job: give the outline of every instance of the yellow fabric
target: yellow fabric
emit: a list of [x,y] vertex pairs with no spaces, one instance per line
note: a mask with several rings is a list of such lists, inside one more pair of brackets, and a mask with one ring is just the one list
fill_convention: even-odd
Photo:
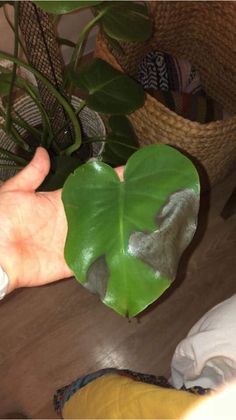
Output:
[[181,391],[163,388],[135,381],[129,378],[117,375],[107,375],[99,378],[90,383],[75,393],[64,406],[63,413],[64,419],[135,419],[161,419],[170,419],[183,417],[184,413],[198,403],[207,398]]

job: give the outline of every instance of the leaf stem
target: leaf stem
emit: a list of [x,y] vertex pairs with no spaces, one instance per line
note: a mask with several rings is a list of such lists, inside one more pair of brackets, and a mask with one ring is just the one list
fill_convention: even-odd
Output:
[[[6,129],[8,133],[10,131],[11,121],[11,113],[13,94],[13,90],[16,77],[17,64],[15,61],[13,65],[12,75],[9,93],[8,98],[7,110],[6,121]],[[18,48],[19,44],[18,41],[19,37],[18,28],[19,8],[19,2],[14,2],[14,13],[15,11],[14,20],[14,31],[15,35],[14,44],[14,57],[18,58]]]
[[53,131],[51,125],[50,120],[44,108],[40,102],[40,100],[38,96],[37,95],[36,90],[31,87],[29,83],[24,80],[25,79],[18,78],[19,84],[20,87],[25,90],[25,91],[31,98],[37,107],[41,115],[41,120],[43,128],[43,130],[41,134],[41,145],[45,147],[46,148],[50,147],[51,141],[50,143],[50,139],[52,136]]
[[[12,141],[16,144],[23,148],[23,149],[27,151],[29,150],[29,146],[28,145],[25,141],[20,135],[16,129],[12,126],[11,127],[10,131],[8,132],[4,124],[0,124],[0,128],[10,137],[11,137]],[[0,111],[1,113],[1,108]]]
[[12,117],[12,122],[17,125],[24,129],[28,132],[32,134],[39,142],[41,138],[41,134],[40,130],[31,125],[26,121],[23,119],[19,113],[15,111],[17,117],[18,118]]
[[[83,46],[84,40],[88,32],[93,28],[106,12],[105,8],[102,12],[101,12],[90,21],[83,29],[80,33],[79,37],[77,41],[69,64],[68,67],[74,69],[72,70],[76,71],[81,55],[82,48]],[[69,89],[68,90],[69,94],[69,98],[71,98],[72,90],[72,84],[70,80],[69,82],[69,86],[67,86],[68,82],[68,78],[66,76],[64,87]]]
[[[60,152],[60,155],[70,155],[79,148],[81,143],[79,144],[75,141],[73,145],[71,145],[67,148]],[[83,109],[86,104],[86,103],[83,99],[80,104],[78,109],[76,110],[76,114],[78,117],[79,112]],[[66,123],[55,135],[55,136],[59,134],[61,130],[65,129],[67,125]],[[54,137],[53,138],[54,140]]]
[[42,75],[43,74],[28,64],[25,63],[13,56],[2,51],[0,51],[0,58],[9,60],[25,68],[34,74],[38,79],[42,81],[47,88],[52,92],[58,101],[62,106],[65,110],[69,116],[74,127],[75,137],[75,142],[78,148],[81,143],[81,131],[79,122],[75,112],[73,108],[70,104],[58,91],[51,83],[47,78]]
[[[53,139],[63,131],[68,125],[68,121],[62,126],[64,127],[62,127],[57,131],[53,137]],[[77,117],[79,113],[85,106],[86,104],[86,101],[81,101],[79,108],[76,110],[75,110],[76,112]]]
[[129,145],[123,142],[114,140],[107,139],[106,137],[100,137],[92,138],[91,136],[91,138],[83,140],[83,143],[90,143],[105,142],[109,145],[110,143],[115,144],[121,145],[130,149],[134,150],[138,150],[139,148],[135,146]]
[[72,55],[71,60],[69,65],[74,67],[72,68],[75,70],[76,70],[80,56],[81,51],[83,44],[84,39],[87,34],[92,28],[101,18],[104,14],[105,14],[106,10],[104,10],[101,12],[86,25],[81,32],[77,41],[76,46]]
[[[10,159],[15,162],[23,165],[23,166],[27,164],[28,162],[27,160],[9,151],[4,149],[1,146],[0,149],[0,155],[4,155]],[[0,159],[1,161],[1,156]]]

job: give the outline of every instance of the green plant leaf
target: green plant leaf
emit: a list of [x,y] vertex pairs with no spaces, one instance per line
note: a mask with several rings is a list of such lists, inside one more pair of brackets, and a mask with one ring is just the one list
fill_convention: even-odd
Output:
[[136,82],[126,75],[115,69],[111,65],[100,59],[95,59],[90,63],[82,67],[78,73],[71,71],[69,73],[70,80],[77,86],[86,91],[88,94],[85,101],[88,107],[98,112],[111,115],[128,114],[133,112],[144,104],[145,96],[143,88]]
[[58,0],[50,1],[39,1],[41,0],[32,2],[45,11],[49,13],[61,15],[59,14],[65,14],[83,8],[91,7],[101,3],[101,1],[85,1],[87,0],[81,1],[56,1]]
[[123,116],[111,116],[108,122],[111,129],[111,132],[107,135],[104,150],[102,156],[103,161],[113,166],[118,166],[126,164],[129,157],[139,148],[139,144],[137,138],[135,134],[132,126],[127,117]]
[[65,248],[65,259],[79,282],[92,291],[98,293],[105,304],[121,314],[130,317],[135,316],[155,300],[168,288],[175,277],[179,258],[191,240],[196,228],[199,199],[199,180],[197,172],[190,160],[171,147],[163,145],[151,145],[141,149],[131,156],[125,168],[124,183],[120,181],[114,170],[106,164],[100,162],[88,163],[80,167],[67,180],[63,189],[62,197],[68,222],[68,232]]
[[119,41],[132,42],[141,42],[145,41],[151,37],[152,31],[152,21],[148,16],[146,6],[132,2],[112,2],[108,7],[105,3],[99,7],[101,9],[103,6],[106,10],[106,13],[101,17],[100,23],[104,32],[112,38]]

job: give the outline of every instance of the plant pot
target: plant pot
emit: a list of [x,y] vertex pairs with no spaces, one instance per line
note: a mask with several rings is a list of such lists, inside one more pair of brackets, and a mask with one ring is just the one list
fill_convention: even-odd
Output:
[[[86,107],[80,112],[80,120],[82,132],[88,137],[104,137],[106,133],[105,127],[102,120],[98,114]],[[41,123],[41,116],[37,107],[31,98],[25,95],[16,101],[13,107],[16,112],[28,123],[33,126],[38,127]],[[13,167],[11,168],[0,168],[0,178],[3,182],[14,175],[17,171],[14,163],[10,161],[0,153],[0,164],[3,163]],[[7,150],[17,153],[17,145],[8,136],[4,131],[0,129],[0,146]],[[104,146],[104,143],[93,143],[92,148],[92,156],[95,158],[100,155]],[[75,110],[79,108],[81,101],[78,97],[72,96],[72,104]],[[22,136],[26,135],[26,130],[16,126],[17,130]],[[0,116],[0,124],[4,122]]]
[[162,143],[172,145],[190,157],[198,168],[202,183],[202,187],[206,189],[221,181],[236,166],[236,94],[235,48],[236,42],[236,3],[228,1],[224,2],[200,1],[148,1],[153,27],[152,35],[148,41],[143,43],[122,43],[121,48],[115,48],[100,32],[97,39],[96,56],[103,59],[117,69],[136,79],[138,66],[148,52],[156,50],[165,52],[188,61],[199,71],[202,85],[207,94],[218,102],[231,116],[223,120],[215,121],[204,124],[188,120],[176,114],[153,97],[147,93],[144,106],[129,116],[141,146],[154,143]]

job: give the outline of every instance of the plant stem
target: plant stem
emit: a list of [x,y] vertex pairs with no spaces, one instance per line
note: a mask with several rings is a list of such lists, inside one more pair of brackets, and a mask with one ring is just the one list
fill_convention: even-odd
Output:
[[[66,122],[54,135],[52,138],[52,142],[54,140],[56,136],[58,136],[61,132],[67,128],[68,124],[68,122]],[[76,112],[77,117],[79,113],[85,106],[86,104],[86,102],[84,99],[80,104],[78,109],[75,110]],[[66,148],[64,151],[65,153]]]
[[[8,132],[4,124],[0,124],[0,128],[9,136],[11,137],[13,142],[18,145],[22,147],[23,149],[27,151],[29,150],[29,146],[28,145],[25,141],[20,135],[16,129],[12,124],[9,132]],[[2,109],[0,107],[0,114],[5,120],[6,115]]]
[[[6,123],[6,129],[9,134],[11,123],[11,114],[13,90],[16,77],[17,64],[15,61],[13,65],[12,75],[9,93],[8,98],[7,110]],[[14,18],[14,31],[15,35],[14,46],[14,57],[18,58],[18,38],[19,40],[18,27],[19,7],[19,2],[15,2],[14,5],[14,9],[15,13]]]
[[100,137],[102,138],[97,137],[95,138],[90,138],[83,140],[83,143],[92,143],[107,142],[107,144],[118,144],[122,146],[126,147],[133,150],[138,150],[138,147],[126,144],[126,143],[120,141],[112,140],[107,140],[107,138],[105,137]]
[[105,13],[105,10],[104,10],[101,12],[86,25],[83,29],[80,34],[74,51],[71,58],[70,65],[72,65],[74,70],[76,70],[80,56],[80,54],[83,44],[84,39],[87,34],[92,28],[101,18]]
[[77,45],[73,42],[65,38],[60,37],[56,37],[56,39],[59,45],[65,45],[71,48],[75,48],[76,46]]
[[70,104],[57,90],[46,77],[43,76],[42,73],[37,70],[28,64],[25,63],[13,56],[2,51],[0,51],[0,58],[9,60],[25,68],[34,74],[38,79],[42,81],[49,90],[53,93],[60,104],[62,105],[69,116],[74,127],[75,137],[75,142],[77,146],[77,148],[80,146],[81,142],[81,131],[78,119],[75,112],[73,108]]
[[11,152],[2,148],[1,146],[0,148],[0,154],[3,154],[16,163],[22,164],[23,166],[27,164],[28,162],[27,160],[19,156],[18,156]]
[[[21,137],[16,128],[15,128],[12,124],[9,132],[8,133],[4,124],[3,124],[0,126],[5,133],[9,136],[12,136],[13,138],[14,143],[15,143],[21,146],[24,150],[28,151],[29,150],[29,146],[27,142]],[[30,131],[31,128],[31,131],[33,127],[26,128],[27,123],[23,120],[22,119],[21,117],[17,119],[13,117],[11,117],[13,123],[14,123],[17,125]],[[2,108],[0,108],[0,115],[6,122],[6,114]]]
[[15,110],[17,117],[17,118],[12,117],[12,122],[17,125],[24,129],[33,135],[39,142],[41,138],[41,133],[39,129],[35,128],[35,127],[30,125],[28,122],[21,118],[21,115],[17,112]]
[[[65,155],[69,156],[70,154],[74,152],[79,148],[81,143],[78,145],[75,140],[74,144],[73,144],[66,149],[62,150],[59,154],[61,155]],[[85,106],[86,102],[85,101],[81,101],[79,107],[76,111],[76,115],[77,117],[80,112]],[[64,129],[67,127],[67,124],[60,128],[60,129],[55,135],[52,140]]]
[[[88,32],[93,28],[106,12],[105,8],[102,12],[101,12],[86,25],[81,32],[75,46],[70,62],[68,66],[69,68],[73,68],[74,71],[76,71],[80,57],[84,41],[85,38]],[[70,81],[70,83],[68,88],[69,94],[69,98],[71,98],[72,85]],[[68,79],[66,77],[64,85],[65,89],[67,88]]]
[[19,87],[20,87],[25,90],[25,91],[31,98],[37,107],[41,115],[41,120],[43,128],[43,130],[41,134],[41,139],[40,144],[46,148],[49,148],[51,143],[50,139],[52,136],[53,131],[51,125],[50,120],[45,110],[40,102],[40,100],[35,91],[30,85],[30,84],[23,79],[19,78],[18,79],[19,83]]
[[29,149],[29,147],[27,143],[23,140],[18,132],[15,128],[11,127],[11,128],[10,132],[7,132],[6,127],[2,124],[0,124],[0,127],[5,133],[7,135],[11,138],[13,142],[21,147],[25,150],[28,151]]

